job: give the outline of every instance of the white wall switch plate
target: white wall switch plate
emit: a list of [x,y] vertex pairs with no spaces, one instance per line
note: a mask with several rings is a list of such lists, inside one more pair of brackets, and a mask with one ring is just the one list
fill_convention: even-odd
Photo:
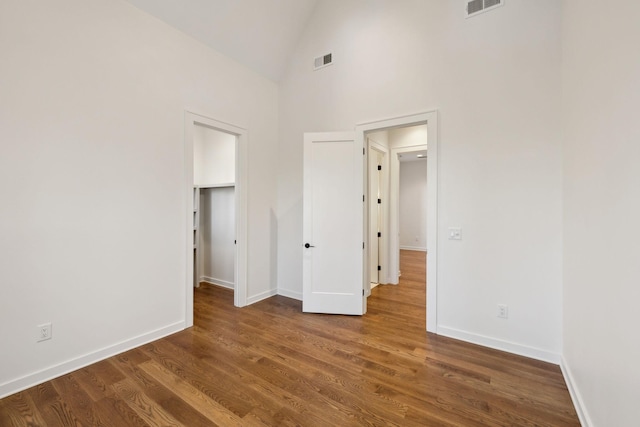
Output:
[[451,240],[462,240],[461,232],[461,228],[459,227],[450,227],[448,230],[448,239]]

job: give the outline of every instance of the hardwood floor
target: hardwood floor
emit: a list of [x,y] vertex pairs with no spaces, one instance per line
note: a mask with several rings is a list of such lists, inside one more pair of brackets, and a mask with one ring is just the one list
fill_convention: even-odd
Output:
[[0,426],[362,426],[579,426],[562,374],[557,366],[425,333],[424,253],[401,251],[401,284],[376,286],[370,298],[366,317],[302,314],[300,301],[278,296],[241,309],[234,308],[232,291],[205,285],[196,290],[194,327],[0,400]]

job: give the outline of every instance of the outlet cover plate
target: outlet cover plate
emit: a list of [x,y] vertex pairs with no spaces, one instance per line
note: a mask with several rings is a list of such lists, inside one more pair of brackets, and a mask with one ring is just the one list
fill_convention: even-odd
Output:
[[52,326],[51,322],[43,324],[37,326],[37,334],[36,336],[37,342],[48,340],[52,338]]
[[498,304],[498,310],[497,317],[507,319],[508,317],[508,306],[504,304]]

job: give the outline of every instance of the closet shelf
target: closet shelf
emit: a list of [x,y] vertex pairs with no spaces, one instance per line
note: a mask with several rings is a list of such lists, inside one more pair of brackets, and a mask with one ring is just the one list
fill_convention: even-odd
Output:
[[231,187],[235,187],[235,183],[231,182],[232,183],[227,183],[209,184],[205,184],[197,185],[194,187],[199,188],[216,188]]

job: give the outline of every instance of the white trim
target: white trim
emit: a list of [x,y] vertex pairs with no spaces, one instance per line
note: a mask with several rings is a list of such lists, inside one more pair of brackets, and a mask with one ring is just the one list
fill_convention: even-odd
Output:
[[186,222],[187,226],[185,260],[186,281],[185,312],[185,327],[193,326],[193,266],[192,257],[186,254],[193,254],[193,244],[192,240],[193,226],[193,128],[196,124],[209,127],[236,136],[235,217],[236,229],[236,253],[235,280],[237,285],[234,290],[234,306],[241,307],[247,305],[247,294],[248,290],[247,275],[248,262],[247,257],[247,201],[248,141],[249,136],[247,129],[223,122],[189,111],[184,112],[184,155],[185,185],[187,197],[185,202]]
[[494,338],[457,329],[444,326],[438,326],[437,334],[456,339],[515,354],[551,363],[558,365],[561,357],[560,354],[541,349],[520,344],[505,340]]
[[297,291],[295,291],[279,288],[277,291],[277,295],[279,295],[297,300],[302,301],[303,297],[302,293]]
[[200,282],[202,282],[221,287],[234,290],[233,289],[235,288],[235,284],[233,282],[229,282],[221,279],[214,278],[207,276],[201,276],[200,278]]
[[566,360],[563,355],[561,358],[560,367],[562,372],[568,389],[573,403],[582,427],[589,427],[594,425],[591,420],[586,409],[586,406],[582,397],[578,389],[571,370],[568,365]]
[[252,296],[247,299],[247,305],[250,305],[276,295],[277,295],[277,291],[275,289],[271,289],[266,291],[265,291],[256,295]]
[[183,330],[186,327],[183,321],[168,325],[164,327],[126,340],[121,342],[86,354],[24,376],[4,383],[0,384],[0,399],[66,374],[121,353]]
[[401,245],[399,248],[402,250],[418,251],[425,252],[427,251],[427,248],[423,247],[419,247],[407,246]]
[[[427,271],[426,331],[437,333],[438,329],[437,316],[438,300],[437,302],[438,278],[437,274],[438,268],[437,260],[438,244],[438,170],[439,160],[438,149],[439,145],[438,110],[404,116],[391,119],[363,123],[356,126],[356,138],[364,144],[364,134],[369,131],[423,124],[427,124],[427,142],[428,148],[427,163],[427,189],[428,193],[427,208],[427,262],[428,266]],[[391,224],[393,224],[394,203],[392,199],[394,191],[390,189],[390,208]],[[399,266],[389,263],[389,276],[395,271],[399,271]],[[395,163],[392,149],[390,159],[390,165]],[[393,241],[393,230],[390,226],[389,233]],[[390,241],[390,251],[396,250]],[[368,230],[365,230],[365,240],[368,236]],[[390,171],[393,177],[393,165]],[[393,259],[393,251],[389,257]],[[365,265],[365,270],[368,270],[368,265]],[[414,151],[416,147],[411,147]]]

